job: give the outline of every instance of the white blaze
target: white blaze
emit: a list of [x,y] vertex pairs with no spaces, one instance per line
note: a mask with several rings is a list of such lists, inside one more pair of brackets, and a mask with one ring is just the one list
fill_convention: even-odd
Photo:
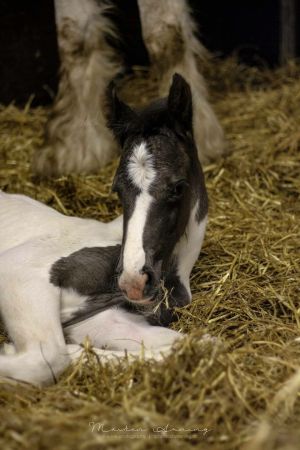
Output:
[[128,174],[133,184],[141,190],[137,197],[133,213],[128,222],[126,239],[124,247],[123,262],[123,270],[125,274],[133,275],[139,272],[145,264],[146,257],[143,246],[143,234],[146,223],[147,217],[153,198],[149,193],[149,188],[155,177],[155,172],[153,165],[152,156],[148,153],[145,142],[136,146],[129,161],[128,168]]
[[152,201],[152,197],[146,192],[138,195],[136,202],[134,211],[128,223],[126,240],[124,248],[123,261],[123,268],[125,273],[130,274],[138,273],[143,267],[145,263],[145,253],[143,247],[143,233],[145,226],[148,211]]

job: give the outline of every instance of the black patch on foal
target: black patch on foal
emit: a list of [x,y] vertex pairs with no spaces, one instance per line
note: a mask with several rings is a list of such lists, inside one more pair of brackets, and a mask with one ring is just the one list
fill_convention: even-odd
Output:
[[117,287],[116,270],[119,261],[121,249],[120,245],[115,246],[83,248],[73,253],[66,257],[61,258],[53,264],[50,270],[50,282],[55,285],[63,289],[72,289],[81,295],[89,297],[86,301],[72,316],[72,317],[63,323],[64,328],[85,320],[97,314],[115,306],[120,306],[126,302],[125,298]]
[[116,283],[116,268],[120,257],[121,245],[114,245],[116,246],[83,248],[73,253],[66,257],[61,258],[53,264],[50,270],[50,282],[56,286],[67,289],[73,289],[81,295],[93,296],[97,293],[112,291]]

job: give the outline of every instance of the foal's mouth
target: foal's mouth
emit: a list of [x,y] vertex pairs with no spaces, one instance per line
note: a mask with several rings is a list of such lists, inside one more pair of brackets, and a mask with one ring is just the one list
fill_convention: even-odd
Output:
[[144,272],[140,272],[132,276],[122,272],[118,280],[118,285],[125,299],[131,303],[138,305],[147,305],[154,304],[158,297],[159,296],[160,288],[149,273]]
[[155,305],[159,298],[160,289],[158,288],[156,289],[155,289],[152,295],[146,297],[146,296],[139,299],[133,299],[127,296],[126,293],[123,292],[123,294],[127,301],[133,304],[138,305]]

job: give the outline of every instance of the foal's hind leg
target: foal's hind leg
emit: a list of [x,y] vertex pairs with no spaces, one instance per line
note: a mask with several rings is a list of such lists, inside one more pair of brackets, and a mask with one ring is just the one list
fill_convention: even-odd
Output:
[[0,256],[0,304],[1,312],[6,328],[15,348],[16,354],[0,354],[0,376],[9,377],[39,385],[53,383],[70,361],[67,351],[60,321],[60,311],[59,290],[49,283],[47,271],[26,262],[26,245],[7,252]]
[[150,56],[153,72],[159,81],[159,94],[165,96],[168,92],[172,77],[175,72],[179,73],[190,83],[193,96],[194,116],[194,132],[200,159],[204,163],[221,155],[224,151],[223,132],[216,116],[207,98],[207,92],[205,82],[199,70],[199,65],[205,60],[206,51],[196,37],[196,26],[189,11],[186,0],[138,0],[144,41]]
[[117,153],[116,145],[107,127],[104,112],[105,94],[108,83],[113,79],[119,69],[120,65],[116,63],[116,53],[107,42],[107,36],[111,37],[115,34],[110,20],[104,15],[108,8],[105,4],[99,5],[96,0],[55,0],[56,23],[60,56],[60,75],[59,90],[45,131],[45,146],[36,155],[33,163],[35,171],[42,175],[50,175],[74,172],[93,172],[108,162]]

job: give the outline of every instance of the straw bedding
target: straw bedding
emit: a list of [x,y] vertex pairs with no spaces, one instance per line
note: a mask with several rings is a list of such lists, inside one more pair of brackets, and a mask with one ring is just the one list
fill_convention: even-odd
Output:
[[[296,450],[300,448],[300,294],[299,290],[300,248],[299,226],[300,222],[300,65],[292,64],[276,72],[246,68],[229,60],[207,67],[207,76],[211,81],[212,99],[225,131],[229,153],[227,157],[205,168],[205,172],[210,201],[210,219],[202,253],[192,273],[193,304],[178,311],[180,321],[173,326],[188,335],[164,361],[159,363],[139,360],[130,365],[126,361],[100,366],[87,344],[87,363],[80,362],[63,375],[57,385],[41,390],[30,386],[0,382],[0,447],[4,449],[86,449],[112,448],[119,449],[190,448],[233,450],[240,448],[251,450]],[[0,108],[0,188],[10,192],[21,192],[40,200],[64,213],[108,221],[120,212],[120,206],[110,187],[116,161],[93,176],[71,176],[39,181],[31,174],[30,161],[32,153],[42,142],[43,129],[47,116],[46,109],[20,109],[10,106]],[[155,81],[149,81],[146,74],[138,73],[123,86],[123,96],[134,104],[143,103],[155,95]]]

